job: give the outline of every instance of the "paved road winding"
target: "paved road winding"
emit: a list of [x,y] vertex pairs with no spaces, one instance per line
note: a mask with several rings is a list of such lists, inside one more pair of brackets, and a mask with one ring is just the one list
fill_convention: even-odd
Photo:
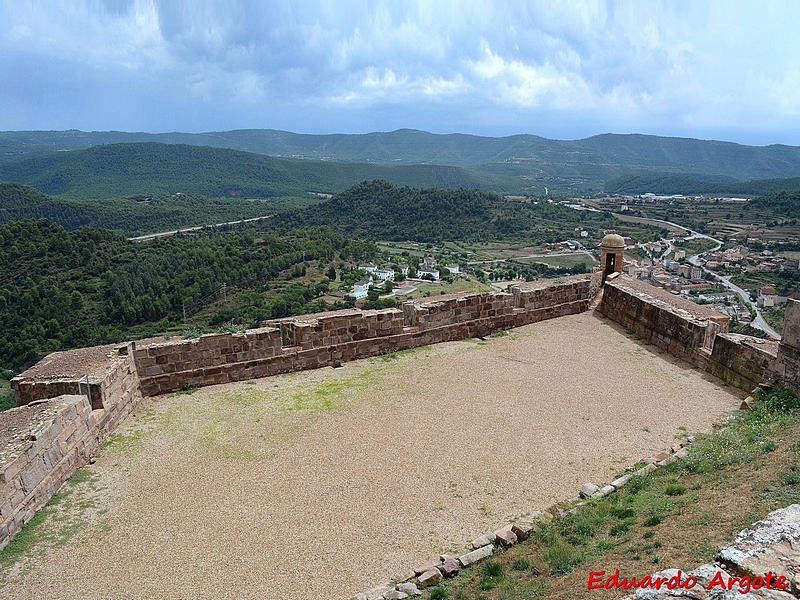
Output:
[[[699,258],[700,254],[690,256],[687,260],[690,264],[700,267],[704,272],[712,275],[720,284],[734,292],[741,297],[744,302],[752,305],[756,315],[750,325],[763,331],[772,337],[780,339],[781,335],[770,326],[763,317],[761,311],[751,302],[750,293],[730,281],[730,277],[721,275],[702,265]],[[685,231],[689,234],[685,239],[706,239],[714,243],[715,247],[704,252],[712,252],[717,250],[723,245],[722,241],[702,233],[695,231],[671,221],[651,218],[636,218],[641,222],[649,222],[666,225]],[[566,205],[572,208],[600,212],[595,209],[578,205]],[[666,257],[673,249],[672,244],[666,240],[663,241],[668,244],[667,250],[663,253],[662,258]],[[611,213],[617,218],[627,218],[627,216],[616,213]]]

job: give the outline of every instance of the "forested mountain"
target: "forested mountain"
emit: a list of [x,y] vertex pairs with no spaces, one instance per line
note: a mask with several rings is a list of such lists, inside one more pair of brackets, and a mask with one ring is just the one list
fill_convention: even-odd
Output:
[[[189,238],[175,237],[138,245],[108,230],[84,228],[71,233],[47,220],[26,220],[0,226],[0,331],[0,367],[18,369],[33,363],[46,353],[64,348],[105,343],[150,335],[172,321],[179,322],[186,306],[190,314],[226,283],[229,294],[240,288],[258,290],[257,298],[238,311],[242,320],[250,326],[262,319],[303,312],[305,304],[327,290],[306,282],[291,283],[292,273],[298,274],[306,271],[297,267],[317,260],[325,264],[336,259],[359,261],[373,258],[375,246],[352,240],[323,227],[278,234],[246,230],[229,234],[209,233]],[[268,292],[282,273],[287,285],[274,293]]]
[[269,215],[291,206],[313,203],[312,198],[300,199],[287,198],[263,200],[250,200],[234,198],[210,199],[197,194],[178,194],[166,196],[139,196],[93,200],[82,200],[46,195],[31,187],[14,183],[0,183],[0,224],[17,220],[46,218],[71,231],[85,225],[109,229],[131,236],[199,225],[206,225]]
[[[178,132],[157,134],[117,132],[45,131],[0,132],[0,156],[7,160],[27,154],[79,148],[121,142],[159,142],[223,147],[276,156],[332,161],[390,164],[431,164],[467,167],[481,172],[482,177],[490,174],[511,176],[536,186],[536,192],[548,184],[553,188],[601,190],[603,182],[627,174],[688,174],[731,178],[737,180],[800,176],[800,147],[777,145],[758,147],[718,141],[638,135],[605,134],[578,140],[552,140],[533,135],[490,137],[459,134],[440,135],[417,130],[403,129],[398,131],[351,135],[311,135],[272,130],[243,130],[191,134]],[[402,181],[385,175],[364,173],[357,180],[380,177],[401,183],[430,185],[434,182]],[[501,189],[496,185],[481,185],[483,189]]]
[[546,200],[525,202],[513,200],[472,189],[458,189],[452,190],[411,188],[377,180],[358,184],[326,201],[307,208],[284,213],[272,226],[279,227],[304,227],[324,224],[349,235],[371,239],[400,240],[410,239],[422,241],[524,239],[530,243],[563,240],[566,231],[575,226],[611,227],[619,223],[609,214],[576,211]]
[[689,175],[675,175],[649,176],[627,175],[606,182],[604,188],[607,193],[614,194],[632,194],[636,195],[645,193],[664,194],[681,194],[685,195],[702,194],[738,194],[752,196],[785,192],[800,191],[800,177],[790,178],[768,179],[734,182],[727,178],[700,178]]
[[383,178],[400,184],[433,186],[446,188],[473,187],[501,191],[520,191],[522,184],[507,177],[473,173],[459,167],[427,165],[389,166],[285,159],[226,149],[185,145],[172,145],[157,143],[136,143],[132,144],[116,144],[18,159],[0,165],[0,180],[17,182],[32,186],[46,193],[75,198],[103,198],[136,195],[158,195],[178,193],[201,194],[210,197],[269,197],[295,195],[308,196],[309,192],[338,192],[364,179]]
[[800,219],[800,188],[796,188],[795,191],[790,192],[782,191],[778,193],[765,195],[754,199],[749,203],[749,207],[754,210],[763,210],[782,218],[793,219]]

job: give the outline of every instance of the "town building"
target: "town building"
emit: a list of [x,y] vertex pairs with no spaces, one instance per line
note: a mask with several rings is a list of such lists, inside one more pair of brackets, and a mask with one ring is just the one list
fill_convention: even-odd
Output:
[[438,269],[426,268],[420,267],[417,271],[417,278],[425,278],[425,276],[431,276],[433,279],[438,281],[440,278],[440,272]]
[[366,297],[369,289],[372,285],[372,279],[357,282],[353,285],[353,289],[350,295],[356,299],[360,299]]
[[383,281],[392,280],[392,282],[395,278],[395,274],[394,270],[390,269],[376,269],[374,272],[375,277]]

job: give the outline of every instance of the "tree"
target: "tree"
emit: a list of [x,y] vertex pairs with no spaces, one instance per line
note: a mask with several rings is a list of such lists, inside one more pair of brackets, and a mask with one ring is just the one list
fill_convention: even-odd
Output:
[[335,266],[331,265],[327,272],[327,278],[331,281],[335,281],[337,276]]

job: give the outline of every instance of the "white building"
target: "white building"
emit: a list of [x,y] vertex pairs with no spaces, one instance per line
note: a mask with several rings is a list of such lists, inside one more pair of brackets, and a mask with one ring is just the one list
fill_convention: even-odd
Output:
[[375,277],[383,281],[390,280],[394,281],[395,275],[394,270],[388,269],[376,269],[374,272]]
[[368,265],[359,265],[358,268],[359,270],[363,270],[369,273],[374,275],[378,269],[375,265],[370,264]]
[[423,278],[427,275],[433,277],[433,279],[438,281],[440,278],[440,273],[438,269],[433,269],[421,267],[417,271],[417,278]]
[[446,265],[446,269],[452,274],[458,274],[459,272],[459,266],[457,265]]
[[353,285],[353,289],[351,294],[355,299],[359,299],[367,296],[367,292],[372,285],[372,280],[365,280],[363,281],[357,282]]

